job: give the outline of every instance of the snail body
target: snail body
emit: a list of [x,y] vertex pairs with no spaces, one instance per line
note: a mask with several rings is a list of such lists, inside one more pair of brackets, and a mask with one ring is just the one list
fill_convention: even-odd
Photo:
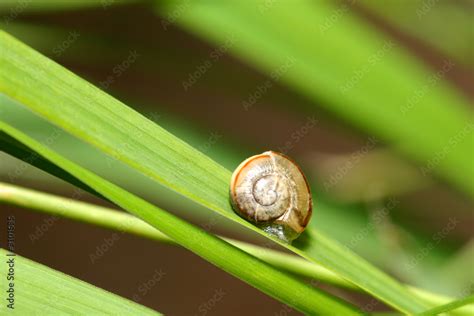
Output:
[[287,242],[291,242],[301,234],[310,220],[312,212],[312,199],[308,184],[300,168],[285,155],[271,151],[267,151],[261,154],[253,156],[243,161],[233,173],[230,186],[231,203],[235,211],[242,217],[260,227],[265,231]]

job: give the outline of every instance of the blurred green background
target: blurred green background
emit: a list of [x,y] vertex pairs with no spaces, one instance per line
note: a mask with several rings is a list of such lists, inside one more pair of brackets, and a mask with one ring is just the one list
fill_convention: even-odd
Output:
[[[270,149],[284,152],[301,164],[312,186],[315,202],[312,224],[404,282],[458,297],[471,293],[474,280],[474,245],[471,240],[474,222],[472,200],[474,189],[472,100],[474,96],[473,53],[473,2],[468,0],[450,1],[282,1],[232,1],[223,5],[210,1],[7,1],[0,3],[0,27],[65,67],[112,94],[231,170],[247,157]],[[112,232],[62,219],[51,218],[8,206],[1,206],[17,216],[19,254],[131,299],[157,270],[165,273],[161,280],[138,299],[140,303],[172,315],[240,315],[244,314],[273,315],[298,314],[184,250],[124,235],[94,264],[89,258]],[[51,144],[55,149],[138,194],[212,232],[256,242],[262,241],[203,209],[160,187],[114,160],[65,135]],[[71,197],[75,188],[2,153],[0,157],[0,180]],[[385,306],[359,295],[322,285],[333,293],[362,306],[385,311]],[[37,136],[47,138],[54,128],[43,121],[19,122]],[[205,306],[221,291],[226,294],[208,310]],[[104,204],[88,195],[83,199]]]

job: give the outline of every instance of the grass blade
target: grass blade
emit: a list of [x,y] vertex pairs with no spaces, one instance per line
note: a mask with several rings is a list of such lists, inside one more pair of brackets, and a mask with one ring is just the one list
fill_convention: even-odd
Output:
[[[269,238],[265,233],[239,217],[233,212],[228,199],[228,190],[231,174],[228,170],[131,109],[10,36],[4,32],[0,32],[0,66],[3,70],[0,74],[0,91],[78,138],[96,147],[153,179],[191,199],[244,226]],[[306,239],[305,245],[299,248],[279,243],[284,247],[307,259],[321,264],[395,308],[405,312],[420,312],[425,309],[424,305],[410,294],[405,287],[364,260],[321,234],[309,231],[311,238]]]
[[[372,12],[382,18],[394,28],[399,29],[412,36],[417,38],[423,43],[438,50],[444,54],[470,67],[474,66],[472,58],[472,51],[470,47],[470,43],[473,35],[471,26],[472,12],[461,3],[450,2],[442,3],[438,6],[432,6],[426,11],[420,9],[423,8],[423,0],[410,1],[405,3],[397,2],[390,2],[384,3],[373,1],[364,0],[358,3]],[[448,25],[436,22],[446,20],[453,21]],[[450,34],[457,34],[457,36],[450,36]],[[419,23],[422,17],[423,22]]]
[[[389,143],[423,165],[422,174],[436,173],[474,198],[474,186],[471,180],[474,176],[474,167],[471,162],[472,132],[474,126],[469,104],[466,99],[442,80],[443,74],[433,74],[393,41],[356,18],[346,4],[337,5],[328,1],[299,1],[296,5],[285,1],[272,3],[261,0],[257,2],[241,1],[209,5],[203,2],[191,2],[182,11],[178,2],[157,3],[157,10],[166,18],[179,11],[177,22],[188,30],[221,47],[228,47],[229,51],[273,77],[278,73],[278,79],[310,99],[364,130]],[[444,73],[453,67],[452,62],[448,61]],[[231,37],[233,45],[227,44]]]
[[[15,140],[8,135],[0,131],[0,147],[2,150],[19,159],[26,161],[32,165],[51,174],[84,190],[92,194],[103,198],[101,195],[91,188],[86,185],[82,182],[65,171],[39,156],[28,148]],[[2,99],[2,95],[0,95],[0,99]],[[1,100],[0,104],[2,104]]]
[[[164,243],[175,244],[177,243],[165,235],[145,222],[129,214],[108,208],[40,192],[5,183],[0,182],[0,203],[5,203],[34,210],[54,216],[58,216],[106,228],[136,235]],[[281,252],[256,246],[251,244],[231,239],[224,238],[225,240],[247,252],[279,268],[293,273],[310,277],[314,277],[315,272],[318,276],[317,279],[326,281],[331,284],[339,285],[346,288],[356,289],[357,287],[324,268],[293,255],[285,254]]]
[[[191,214],[200,218],[195,220],[208,220],[209,211],[188,199],[182,199],[175,193],[161,186],[155,186],[152,180],[146,179],[119,162],[111,163],[111,158],[98,151],[91,151],[89,146],[63,132],[59,139],[51,144],[51,148],[70,157],[80,165],[88,167],[110,181],[119,184],[124,184],[124,188],[131,192],[137,192],[147,200],[157,205],[173,205],[173,209],[178,211],[178,216]],[[311,226],[343,244],[350,246],[353,251],[380,267],[385,267],[390,271],[397,273],[397,268],[391,265],[387,261],[385,244],[374,230],[365,237],[363,242],[359,242],[354,246],[352,238],[367,226],[371,221],[370,217],[366,217],[364,207],[345,207],[332,203],[324,198],[324,191],[317,191],[317,184],[313,183],[313,196],[317,202],[317,221],[311,222]],[[26,111],[29,116],[19,115],[19,111],[6,111],[6,116],[18,115],[14,125],[19,127],[23,132],[42,142],[58,128]],[[221,164],[230,168],[237,165],[242,158],[251,154],[236,153],[236,149],[245,151],[244,147],[232,147],[232,142],[226,142],[213,147],[205,153],[219,160]],[[194,146],[199,146],[207,141],[208,135],[197,130],[185,130],[189,122],[176,121],[168,122],[168,118],[160,120],[160,124],[189,142]],[[62,181],[41,173],[28,172],[28,179],[32,177],[45,185],[60,186]],[[6,158],[5,164],[0,164],[0,173],[9,177],[10,171],[19,169],[23,162]],[[428,263],[431,257],[440,258],[445,254],[443,249],[434,248],[420,267],[420,271],[432,271],[433,265]],[[230,221],[224,220],[220,227],[226,231],[239,230],[244,233],[242,228]],[[431,236],[418,236],[416,230],[406,230],[422,245],[430,240]],[[437,276],[430,273],[423,273],[420,277],[432,279],[431,284],[441,284]],[[453,290],[453,294],[457,292],[464,286],[458,283],[459,287]],[[37,165],[41,157],[29,162]],[[411,252],[414,256],[417,250],[412,248]],[[410,284],[410,276],[405,279]],[[403,221],[396,224],[404,226]],[[26,154],[27,158],[32,154]]]
[[439,315],[443,313],[451,311],[466,305],[474,303],[474,295],[472,295],[465,298],[457,300],[447,304],[431,309],[420,314],[419,315],[427,316],[432,315]]
[[[141,220],[131,215],[108,208],[61,197],[0,182],[0,202],[30,209],[54,216],[58,216],[94,225],[143,237],[163,243],[176,244],[168,237]],[[325,268],[295,256],[231,239],[225,239],[230,243],[280,269],[304,277],[352,290],[360,291],[360,289],[351,283],[344,280]],[[431,305],[435,306],[451,302],[452,298],[446,297],[413,287],[407,286],[410,292],[418,296]],[[474,311],[474,306],[459,309],[454,315],[472,315]]]
[[[77,279],[20,256],[6,256],[11,253],[0,247],[0,256],[4,259],[14,258],[15,266],[14,284],[15,294],[14,310],[8,309],[5,302],[0,305],[0,314],[6,315],[12,312],[18,315],[95,315],[99,314],[116,315],[160,315],[159,313],[138,304]],[[8,265],[2,264],[0,275],[1,280],[7,280]],[[4,294],[7,290],[8,282],[1,282],[0,288]]]
[[227,272],[243,280],[267,294],[298,310],[310,314],[320,313],[324,314],[334,312],[341,315],[354,315],[359,314],[356,308],[339,299],[307,285],[286,274],[281,272],[226,242],[158,208],[55,153],[19,131],[0,121],[0,130],[8,134],[53,163],[63,168],[71,174],[122,208],[141,218],[149,224],[161,231],[184,247],[190,250]]

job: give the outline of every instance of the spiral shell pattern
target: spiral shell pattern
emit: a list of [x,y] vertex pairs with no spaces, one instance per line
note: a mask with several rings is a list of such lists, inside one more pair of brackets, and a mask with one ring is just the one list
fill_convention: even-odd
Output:
[[306,179],[298,166],[287,157],[279,153],[269,151],[262,154],[251,157],[240,164],[233,174],[230,187],[232,204],[235,211],[241,216],[282,239],[289,240],[293,239],[304,230],[311,216],[312,210],[311,194]]

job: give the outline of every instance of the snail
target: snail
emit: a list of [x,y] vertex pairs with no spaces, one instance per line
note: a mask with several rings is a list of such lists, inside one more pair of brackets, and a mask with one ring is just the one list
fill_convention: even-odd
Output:
[[268,233],[280,239],[285,242],[290,243],[302,233],[310,220],[312,212],[312,199],[308,183],[300,168],[290,159],[283,154],[272,151],[268,151],[251,157],[241,163],[233,173],[230,186],[230,198],[233,209],[243,218],[253,223]]

